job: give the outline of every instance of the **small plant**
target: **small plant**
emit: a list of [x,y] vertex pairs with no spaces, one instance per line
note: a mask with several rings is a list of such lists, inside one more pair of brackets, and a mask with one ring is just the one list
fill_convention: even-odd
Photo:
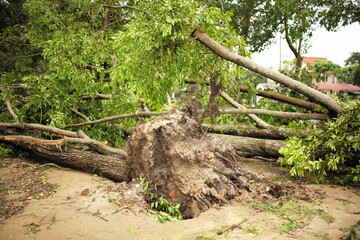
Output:
[[357,235],[357,232],[360,231],[360,221],[357,222],[357,223],[348,228],[341,228],[340,230],[344,232],[349,232],[349,234],[346,238],[346,240],[357,240],[359,239]]
[[29,227],[26,227],[26,231],[27,230],[30,232],[35,234],[41,231],[40,227],[41,225],[41,223],[37,223],[33,222],[31,224],[27,225]]
[[127,232],[136,233],[136,230],[132,228],[129,227],[127,230],[129,231]]
[[119,203],[118,201],[118,197],[123,193],[121,192],[116,192],[118,193],[114,193],[112,196],[108,196],[107,199],[108,202],[113,202],[117,204]]
[[280,226],[280,232],[285,232],[287,233],[293,230],[299,229],[303,228],[296,223],[294,222],[289,222],[287,223],[286,223]]
[[44,197],[44,193],[40,193],[38,195],[37,193],[34,197],[37,199],[40,199]]
[[162,197],[160,197],[154,202],[150,204],[151,208],[155,209],[158,211],[157,216],[158,221],[162,223],[168,221],[175,221],[182,220],[182,215],[179,209],[180,208],[180,204],[178,204],[175,206],[170,203],[169,202],[168,200]]
[[260,230],[258,227],[252,224],[248,224],[250,225],[245,226],[243,230],[245,233],[258,234]]
[[333,216],[328,213],[324,212],[321,212],[320,215],[321,219],[322,219],[328,223],[331,223],[335,221],[333,220],[335,220]]
[[35,184],[40,184],[38,185],[47,184],[49,183],[46,178],[45,176],[40,176],[39,179],[35,180],[34,181]]
[[216,236],[207,236],[204,234],[202,235],[201,236],[196,238],[195,240],[216,240]]
[[139,180],[139,185],[142,186],[143,190],[145,191],[149,188],[149,184],[146,180],[145,182],[145,178],[142,178],[140,175]]
[[16,190],[7,190],[7,194],[9,195],[13,195],[19,192]]
[[318,233],[314,234],[314,236],[320,239],[325,240],[329,240],[329,234],[325,233]]

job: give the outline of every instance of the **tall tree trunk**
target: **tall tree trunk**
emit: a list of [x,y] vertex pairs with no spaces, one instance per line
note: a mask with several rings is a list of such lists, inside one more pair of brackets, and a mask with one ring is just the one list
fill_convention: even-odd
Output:
[[233,53],[228,49],[224,47],[206,34],[201,29],[197,28],[197,29],[193,31],[192,36],[222,58],[235,63],[240,66],[244,67],[257,73],[263,76],[267,77],[288,87],[314,100],[327,109],[335,116],[344,112],[341,106],[333,99],[329,96],[318,91],[308,86],[289,77],[274,70],[268,69],[260,65],[255,63],[248,59],[234,53]]
[[299,72],[299,71],[302,66],[302,60],[301,51],[303,38],[301,37],[300,36],[299,41],[297,47],[294,46],[293,41],[290,37],[288,31],[288,25],[286,21],[285,24],[285,38],[290,49],[293,53],[296,59],[296,63],[295,68],[296,66],[296,71]]

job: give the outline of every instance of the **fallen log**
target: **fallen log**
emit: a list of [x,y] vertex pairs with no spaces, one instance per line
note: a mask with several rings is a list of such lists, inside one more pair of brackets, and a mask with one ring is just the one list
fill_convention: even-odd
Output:
[[279,127],[279,128],[260,129],[254,126],[242,125],[236,125],[238,126],[230,125],[211,125],[203,124],[203,127],[210,133],[214,133],[231,135],[248,137],[264,139],[268,139],[283,140],[289,137],[294,136],[300,136],[304,137],[308,135],[306,130],[299,130],[288,128]]
[[56,164],[72,168],[92,174],[96,174],[100,176],[106,177],[120,182],[126,180],[126,169],[124,156],[118,155],[103,155],[96,152],[90,151],[82,147],[69,146],[62,148],[52,145],[31,144],[24,142],[20,142],[12,142],[13,145],[24,150],[42,161],[56,163]]
[[278,151],[283,145],[283,141],[279,140],[267,139],[263,139],[248,137],[242,137],[229,135],[219,134],[209,134],[211,138],[218,139],[228,142],[235,148],[240,156],[250,157],[254,156],[273,157],[278,157],[282,155]]
[[[44,161],[51,162],[69,167],[93,174],[97,174],[118,181],[122,181],[126,178],[125,171],[125,158],[127,154],[124,150],[110,147],[103,143],[89,138],[81,131],[76,132],[66,131],[58,128],[37,124],[0,123],[0,143],[12,144],[16,148],[20,148]],[[34,133],[37,131],[54,134],[52,135],[58,139],[43,139],[23,134]],[[75,146],[75,144],[88,145],[86,146]],[[21,134],[18,130],[22,130]]]

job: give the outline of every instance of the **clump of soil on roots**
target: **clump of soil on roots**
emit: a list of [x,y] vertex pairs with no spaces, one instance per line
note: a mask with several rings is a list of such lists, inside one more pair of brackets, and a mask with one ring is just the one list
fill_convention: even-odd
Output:
[[280,198],[290,191],[294,195],[311,197],[309,192],[304,188],[299,187],[295,188],[282,186],[257,177],[253,173],[246,171],[242,168],[242,157],[238,156],[235,149],[229,143],[208,137],[201,124],[188,114],[178,110],[173,110],[168,114],[157,118],[151,121],[139,123],[128,142],[127,172],[130,179],[145,179],[150,186],[147,191],[159,196],[163,196],[173,204],[181,204],[181,212],[187,218],[191,218],[212,207],[226,204],[234,200],[267,199]]

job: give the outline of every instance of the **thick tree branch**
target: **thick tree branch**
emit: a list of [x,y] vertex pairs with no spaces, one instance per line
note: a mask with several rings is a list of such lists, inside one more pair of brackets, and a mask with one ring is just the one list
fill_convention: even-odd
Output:
[[[290,104],[307,109],[313,111],[314,111],[319,108],[320,108],[320,105],[302,100],[297,98],[291,97],[277,93],[267,91],[259,90],[255,90],[255,94],[261,96],[271,99]],[[237,86],[237,90],[238,89],[242,92],[249,92],[249,88],[245,86]]]
[[91,145],[95,146],[98,151],[103,154],[118,154],[123,156],[126,157],[127,155],[126,151],[120,149],[112,148],[107,146],[103,143],[89,138],[77,138],[65,137],[61,139],[53,140],[42,139],[24,135],[0,135],[0,140],[6,141],[9,142],[25,142],[31,144],[46,145],[59,146],[57,147],[71,143],[77,143],[82,144]]
[[9,100],[7,96],[4,96],[3,100],[5,101],[7,108],[9,112],[14,119],[16,123],[19,123],[18,117],[16,113],[14,111]]
[[198,37],[198,41],[199,41],[210,49],[216,54],[222,58],[229,61],[233,62],[238,65],[244,67],[253,71],[261,75],[269,78],[299,92],[300,93],[314,100],[328,109],[331,113],[335,115],[344,113],[344,111],[340,105],[333,99],[329,96],[318,91],[308,86],[274,70],[268,69],[258,64],[257,64],[246,58],[231,52],[230,50],[224,47],[210,37],[204,32],[198,28],[192,32],[192,37]]
[[[240,104],[230,97],[229,95],[222,91],[220,91],[219,95],[228,102],[232,105],[238,109],[244,110],[248,109],[246,107]],[[260,127],[264,128],[268,128],[275,127],[267,123],[254,114],[248,114],[249,117]]]
[[277,128],[264,129],[260,129],[254,126],[242,125],[236,125],[238,126],[230,125],[208,125],[204,124],[202,125],[208,132],[213,133],[219,133],[221,134],[232,135],[250,137],[264,139],[274,139],[283,140],[289,137],[294,136],[298,136],[305,137],[308,135],[308,131],[281,127]]
[[78,127],[88,125],[93,125],[109,121],[112,121],[125,118],[136,117],[145,117],[161,115],[167,113],[167,111],[164,111],[160,112],[141,112],[126,114],[118,115],[104,118],[92,121],[84,122],[82,123],[65,126],[65,128],[76,127]]
[[319,114],[305,113],[289,112],[275,111],[263,109],[221,109],[219,110],[220,114],[257,114],[270,116],[283,118],[302,119],[306,120],[313,119],[324,120],[330,117],[326,114]]
[[90,121],[90,120],[87,116],[82,113],[71,107],[69,109],[74,113],[81,117],[82,118],[86,121]]
[[75,137],[73,138],[79,137],[77,133],[76,132],[68,131],[61,129],[55,127],[38,124],[34,124],[28,123],[29,124],[11,123],[0,123],[0,131],[1,129],[10,128],[28,130],[39,130],[45,132],[52,133],[60,136]]

